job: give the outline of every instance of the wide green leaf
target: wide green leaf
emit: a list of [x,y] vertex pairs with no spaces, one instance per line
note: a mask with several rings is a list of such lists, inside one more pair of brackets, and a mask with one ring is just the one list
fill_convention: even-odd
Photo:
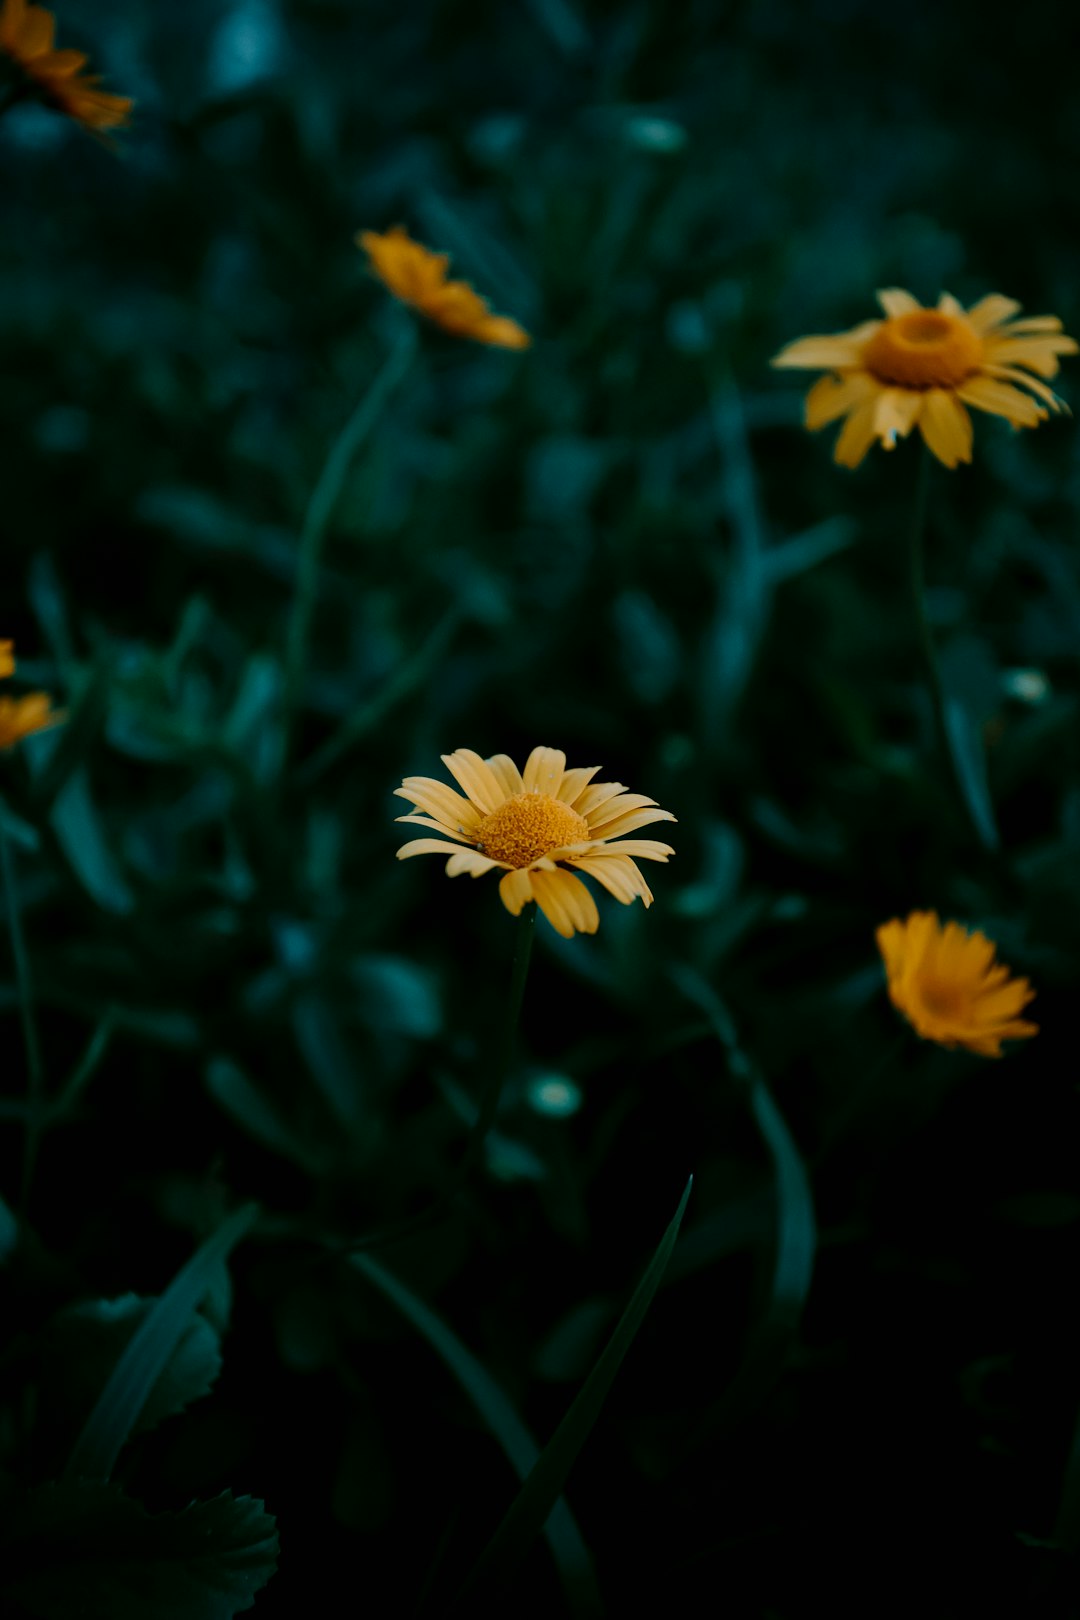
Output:
[[64,1479],[108,1479],[121,1449],[138,1424],[147,1403],[190,1326],[193,1314],[217,1281],[222,1263],[238,1241],[248,1232],[257,1215],[257,1206],[250,1204],[235,1212],[196,1252],[153,1305],[125,1347],[72,1449],[65,1471]]
[[223,1494],[209,1501],[193,1503],[179,1512],[152,1515],[117,1488],[96,1482],[49,1484],[6,1503],[0,1533],[0,1596],[36,1620],[168,1620],[226,1620],[251,1608],[256,1595],[276,1570],[278,1540],[274,1519],[256,1499]]
[[[131,1293],[116,1299],[84,1301],[60,1311],[44,1329],[39,1347],[42,1372],[42,1393],[52,1418],[78,1421],[101,1395],[108,1377],[156,1302]],[[210,1391],[221,1369],[220,1336],[205,1316],[196,1310],[189,1318],[171,1354],[148,1393],[131,1433],[147,1431]]]

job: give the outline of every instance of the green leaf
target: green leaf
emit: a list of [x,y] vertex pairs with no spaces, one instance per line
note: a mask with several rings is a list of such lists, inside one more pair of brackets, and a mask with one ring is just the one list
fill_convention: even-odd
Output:
[[433,975],[405,959],[389,955],[366,955],[356,959],[350,966],[350,978],[358,993],[356,1009],[359,1016],[373,1029],[408,1035],[418,1039],[430,1038],[440,1031],[442,1020],[436,982]]
[[51,1125],[64,1119],[73,1108],[103,1059],[117,1022],[115,1013],[110,1009],[99,1023],[84,1052],[58,1095],[48,1108],[48,1121]]
[[[40,1346],[43,1392],[51,1416],[78,1420],[102,1393],[111,1371],[157,1301],[130,1293],[117,1299],[80,1302],[59,1312],[44,1329]],[[189,1319],[170,1356],[149,1391],[131,1433],[145,1432],[210,1392],[221,1368],[220,1337],[205,1316],[196,1311]]]
[[269,1151],[277,1153],[309,1171],[317,1169],[317,1160],[294,1130],[286,1123],[243,1071],[229,1058],[219,1054],[210,1060],[205,1071],[206,1088],[217,1104],[252,1138]]
[[979,838],[985,849],[995,851],[999,846],[999,838],[987,774],[985,756],[980,728],[966,706],[954,697],[945,695],[943,716],[945,729],[957,779]]
[[462,1590],[454,1612],[474,1612],[479,1594],[487,1601],[502,1593],[552,1510],[573,1465],[600,1414],[615,1377],[643,1321],[672,1255],[693,1184],[690,1176],[676,1212],[620,1320],[585,1383],[528,1476]]
[[77,694],[67,709],[64,725],[42,736],[45,747],[39,745],[34,759],[43,761],[35,773],[33,796],[38,815],[44,816],[75,773],[80,769],[99,737],[104,725],[112,687],[112,668],[104,658],[94,666],[79,683]]
[[347,1047],[335,1011],[326,999],[312,991],[303,991],[294,1001],[292,1019],[296,1040],[311,1076],[340,1125],[353,1136],[363,1114],[360,1081],[353,1058]]
[[[353,1253],[349,1262],[388,1298],[431,1345],[464,1390],[507,1457],[518,1477],[524,1480],[539,1458],[539,1448],[498,1384],[433,1311],[409,1289],[367,1254]],[[583,1616],[599,1612],[599,1602],[591,1558],[570,1510],[556,1492],[543,1528],[573,1615]]]
[[134,1430],[155,1387],[178,1348],[201,1301],[218,1280],[221,1264],[238,1241],[247,1234],[257,1215],[257,1207],[250,1203],[233,1214],[196,1252],[154,1304],[125,1347],[72,1449],[63,1477],[69,1482],[81,1478],[108,1480],[123,1445]]
[[259,1500],[225,1493],[207,1502],[195,1502],[180,1512],[152,1515],[114,1486],[85,1483],[49,1484],[7,1504],[3,1516],[0,1592],[23,1613],[41,1620],[172,1620],[225,1620],[252,1607],[256,1595],[276,1570],[278,1539],[274,1520]]
[[60,844],[84,888],[103,909],[119,915],[128,915],[134,908],[134,898],[105,840],[91,796],[86,770],[80,768],[72,773],[54,803],[50,819]]
[[693,969],[677,963],[668,972],[683,993],[707,1014],[717,1039],[725,1049],[731,1071],[748,1089],[750,1107],[769,1152],[773,1166],[776,1207],[776,1235],[768,1307],[751,1336],[739,1371],[720,1403],[713,1410],[710,1426],[737,1408],[744,1415],[779,1375],[801,1316],[811,1284],[817,1241],[816,1219],[810,1185],[800,1153],[763,1079],[741,1048],[733,1020],[723,1001]]
[[13,1212],[5,1201],[0,1197],[0,1265],[4,1264],[13,1252],[17,1244],[18,1232],[18,1224]]
[[857,527],[849,517],[833,516],[805,531],[771,547],[764,554],[763,565],[767,580],[774,586],[799,576],[847,548],[852,544],[857,536]]

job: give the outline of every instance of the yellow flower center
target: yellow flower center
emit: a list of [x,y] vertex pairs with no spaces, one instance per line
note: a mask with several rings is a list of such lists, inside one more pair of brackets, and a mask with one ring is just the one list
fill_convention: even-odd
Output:
[[977,334],[964,318],[932,310],[920,310],[884,320],[862,350],[862,360],[867,369],[882,383],[911,389],[956,388],[979,367],[982,357],[982,344]]
[[490,858],[516,868],[524,868],[551,851],[565,845],[587,841],[590,835],[588,823],[566,804],[546,793],[524,792],[509,799],[480,821],[476,834],[477,848]]
[[919,984],[919,994],[926,1011],[936,1018],[948,1021],[969,1021],[971,1012],[971,997],[969,987],[965,984],[959,984],[954,980],[944,980],[931,978]]

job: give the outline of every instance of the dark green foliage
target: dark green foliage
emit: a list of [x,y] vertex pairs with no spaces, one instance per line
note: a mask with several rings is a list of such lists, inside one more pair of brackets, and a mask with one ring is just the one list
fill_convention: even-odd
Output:
[[[1080,141],[1064,8],[1036,0],[1001,30],[973,0],[888,8],[858,0],[528,0],[189,0],[180,7],[106,0],[59,8],[59,37],[139,105],[112,150],[33,104],[0,117],[0,638],[16,640],[16,691],[49,690],[68,720],[0,757],[0,816],[29,971],[20,976],[0,904],[0,1578],[14,1614],[231,1615],[251,1602],[266,1616],[431,1613],[462,1585],[595,1369],[690,1173],[695,1195],[656,1297],[540,1537],[523,1537],[504,1612],[570,1613],[568,1567],[591,1567],[605,1611],[772,1617],[1076,1613],[1080,1527],[1076,1009],[1080,956],[1080,436],[1069,417],[1020,434],[979,413],[971,468],[930,467],[925,600],[945,686],[951,766],[935,731],[904,559],[918,461],[910,442],[847,473],[800,424],[805,379],[768,369],[783,342],[871,317],[875,286],[1008,294],[1080,331],[1073,219]],[[540,742],[654,797],[678,817],[650,911],[601,896],[598,935],[563,942],[540,920],[515,1057],[482,1155],[455,1181],[498,1063],[514,933],[491,878],[449,880],[431,857],[398,865],[395,785],[459,746],[523,757]],[[915,1040],[887,1003],[873,929],[919,906],[984,929],[1035,987],[1039,1034],[995,1063]],[[353,233],[403,221],[536,339],[524,354],[485,349],[418,325],[366,273]],[[27,1080],[25,1013],[42,1053],[42,1094]],[[1065,360],[1059,387],[1076,408],[1080,362]],[[356,1239],[404,1234],[348,1260]]]
[[210,1620],[226,1620],[251,1608],[256,1594],[274,1572],[278,1542],[273,1520],[252,1497],[234,1498],[229,1492],[176,1513],[151,1515],[115,1487],[85,1482],[44,1486],[7,1505],[3,1533],[4,1566],[0,1579],[7,1602],[20,1606],[19,1612],[46,1620],[140,1620],[149,1614],[179,1620],[198,1615]]

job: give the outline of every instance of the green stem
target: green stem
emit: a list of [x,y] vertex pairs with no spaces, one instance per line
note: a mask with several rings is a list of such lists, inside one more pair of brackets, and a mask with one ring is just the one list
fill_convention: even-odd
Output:
[[476,1165],[497,1115],[502,1093],[512,1066],[535,932],[536,904],[525,905],[518,921],[508,994],[505,1004],[500,1040],[491,1076],[460,1160],[448,1185],[438,1197],[415,1215],[343,1245],[346,1253],[369,1249],[411,1235],[427,1226],[451,1205]]
[[410,363],[416,345],[415,324],[410,320],[403,324],[394,343],[372,383],[351,414],[332,445],[307,506],[301,534],[296,586],[287,633],[283,759],[288,757],[289,744],[305,676],[311,623],[326,532],[352,463],[376,423]]
[[0,810],[0,863],[15,969],[28,1071],[28,1099],[20,1207],[25,1214],[37,1158],[45,1106],[43,1066],[34,1013],[29,960],[23,936],[11,847]]
[[931,460],[931,454],[925,444],[920,444],[918,469],[908,535],[908,563],[910,594],[919,644],[931,699],[937,745],[965,810],[970,816],[970,808],[962,779],[958,770],[947,720],[945,691],[926,607],[924,548]]
[[946,757],[950,757],[945,715],[944,691],[931,630],[926,610],[924,547],[931,456],[925,445],[920,445],[918,471],[908,534],[908,559],[910,592],[919,642],[929,686],[938,738]]
[[394,708],[425,680],[447,650],[464,617],[461,607],[455,603],[435,627],[427,639],[410,658],[402,662],[373,698],[351,714],[338,731],[298,768],[295,779],[306,788],[360,740]]

